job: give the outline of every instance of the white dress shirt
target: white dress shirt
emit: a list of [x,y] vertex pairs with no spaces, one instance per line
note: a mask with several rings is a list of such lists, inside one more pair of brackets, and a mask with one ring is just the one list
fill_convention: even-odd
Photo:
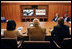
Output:
[[66,22],[68,17],[67,16],[64,20],[64,22]]

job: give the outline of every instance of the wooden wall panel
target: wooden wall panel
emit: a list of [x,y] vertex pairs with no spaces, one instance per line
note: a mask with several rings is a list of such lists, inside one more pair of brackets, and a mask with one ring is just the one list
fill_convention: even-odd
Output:
[[20,12],[20,6],[18,5],[12,4],[14,5],[10,4],[4,4],[6,5],[1,5],[1,15],[2,17],[6,17],[7,20],[12,19],[16,21],[16,22],[20,22],[21,21]]
[[68,13],[70,17],[71,15],[71,6],[68,6]]
[[[51,21],[54,17],[56,13],[59,13],[61,18],[62,17],[63,17],[66,12],[67,9],[68,11],[69,16],[71,16],[71,4],[69,3],[70,4],[66,3],[63,3],[65,4],[61,3],[60,4],[58,3],[48,3],[50,4],[46,3],[1,3],[1,15],[2,17],[5,16],[7,20],[8,19],[12,19],[16,21],[17,22],[21,22],[21,10],[20,5],[48,5],[48,9],[47,7],[48,10],[47,9],[48,13],[48,21]],[[46,7],[42,7],[45,8],[46,8]],[[39,6],[39,8],[40,8],[40,7]]]
[[15,12],[16,16],[16,20],[17,22],[21,22],[21,10],[19,5],[16,5],[16,14]]
[[49,10],[48,15],[49,13],[48,17],[48,21],[51,21],[52,20],[54,16],[54,11],[53,13],[54,9],[53,5],[49,5]]
[[5,15],[5,5],[1,5],[1,16],[4,17]]

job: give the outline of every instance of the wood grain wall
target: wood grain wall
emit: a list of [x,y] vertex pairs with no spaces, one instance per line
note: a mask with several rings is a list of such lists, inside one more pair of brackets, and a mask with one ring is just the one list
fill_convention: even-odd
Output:
[[19,5],[11,4],[2,4],[1,7],[1,15],[2,17],[6,17],[7,20],[12,19],[18,22],[22,21],[21,20],[20,11],[20,6]]
[[20,5],[47,5],[48,6],[47,10],[48,8],[48,21],[51,21],[54,17],[56,13],[59,13],[61,18],[62,17],[63,17],[66,12],[67,9],[69,16],[71,16],[71,3],[43,3],[39,2],[41,3],[1,3],[1,17],[3,17],[3,16],[7,18],[5,19],[9,19],[7,20],[11,19],[15,20],[17,22],[21,22],[21,10]]

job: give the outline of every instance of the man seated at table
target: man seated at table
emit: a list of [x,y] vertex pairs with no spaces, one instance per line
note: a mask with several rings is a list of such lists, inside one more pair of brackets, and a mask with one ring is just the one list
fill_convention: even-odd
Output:
[[6,18],[5,17],[1,17],[1,22],[6,22]]
[[58,20],[58,25],[54,26],[54,28],[52,32],[51,31],[51,35],[53,38],[52,39],[60,46],[64,38],[69,37],[70,36],[69,31],[69,26],[65,25],[64,26],[64,21],[63,17],[60,17]]
[[59,18],[59,14],[57,12],[56,15],[53,19],[52,21],[55,22],[57,22],[58,18]]
[[27,28],[28,32],[29,40],[32,41],[44,41],[45,39],[45,34],[46,36],[45,32],[46,34],[46,29],[44,28],[42,28],[38,25],[40,24],[38,19],[36,17],[33,21],[33,26],[29,28]]
[[65,14],[64,18],[64,22],[67,22],[71,21],[70,16],[69,18],[68,14]]

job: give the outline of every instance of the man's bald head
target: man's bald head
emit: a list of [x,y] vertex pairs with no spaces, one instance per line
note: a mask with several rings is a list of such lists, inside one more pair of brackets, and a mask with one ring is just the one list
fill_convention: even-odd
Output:
[[35,18],[33,21],[34,26],[39,26],[39,19]]

